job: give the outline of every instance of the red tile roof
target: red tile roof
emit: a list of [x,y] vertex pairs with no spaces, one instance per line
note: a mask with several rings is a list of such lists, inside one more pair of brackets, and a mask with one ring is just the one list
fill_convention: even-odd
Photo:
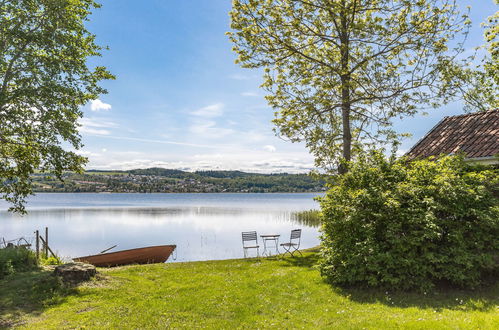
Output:
[[441,154],[450,154],[463,152],[467,158],[491,157],[499,153],[499,109],[486,111],[470,114],[446,117],[441,121],[416,144],[411,149],[406,155],[410,158],[425,158],[431,156],[437,156]]

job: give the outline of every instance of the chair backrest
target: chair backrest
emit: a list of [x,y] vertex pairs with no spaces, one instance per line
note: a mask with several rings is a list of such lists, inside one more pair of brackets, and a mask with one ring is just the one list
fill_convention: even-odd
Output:
[[290,241],[297,239],[300,240],[301,238],[301,232],[302,230],[300,229],[296,229],[291,231]]
[[248,232],[242,232],[242,241],[244,246],[244,242],[249,241],[256,241],[257,243],[257,232],[255,231],[252,231]]

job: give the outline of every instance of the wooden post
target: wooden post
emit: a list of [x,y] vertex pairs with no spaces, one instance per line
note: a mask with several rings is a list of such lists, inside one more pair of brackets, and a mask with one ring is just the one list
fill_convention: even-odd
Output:
[[36,258],[38,264],[39,258],[39,232],[37,229],[35,233],[36,237]]
[[42,243],[44,243],[48,250],[52,255],[52,256],[58,260],[60,259],[57,256],[51,249],[41,236],[40,237],[40,241],[41,239]]
[[48,258],[49,254],[48,249],[48,242],[49,244],[48,235],[48,227],[45,227],[45,258]]

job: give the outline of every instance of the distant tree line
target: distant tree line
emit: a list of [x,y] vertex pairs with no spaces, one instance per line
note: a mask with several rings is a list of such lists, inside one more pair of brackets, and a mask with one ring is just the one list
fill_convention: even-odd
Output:
[[140,169],[126,171],[89,171],[82,174],[74,173],[65,173],[62,181],[43,175],[35,175],[33,179],[36,191],[41,192],[141,192],[145,193],[152,192],[309,192],[322,191],[325,183],[317,180],[306,174],[290,174],[286,173],[270,174],[249,173],[240,171],[203,171],[189,172],[177,170],[158,168]]

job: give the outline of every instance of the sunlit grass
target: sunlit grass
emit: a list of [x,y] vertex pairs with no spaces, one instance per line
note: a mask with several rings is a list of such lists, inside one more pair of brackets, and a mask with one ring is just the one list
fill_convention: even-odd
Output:
[[63,289],[47,274],[29,274],[22,278],[12,278],[1,281],[0,314],[4,324],[13,323],[32,329],[61,328],[203,328],[324,328],[367,328],[371,329],[412,328],[426,329],[437,328],[494,328],[499,322],[499,286],[475,291],[448,290],[423,294],[415,293],[401,293],[372,290],[334,288],[324,282],[315,266],[318,259],[318,252],[307,252],[303,258],[234,260],[131,266],[112,269],[100,269],[100,278],[75,289]]

